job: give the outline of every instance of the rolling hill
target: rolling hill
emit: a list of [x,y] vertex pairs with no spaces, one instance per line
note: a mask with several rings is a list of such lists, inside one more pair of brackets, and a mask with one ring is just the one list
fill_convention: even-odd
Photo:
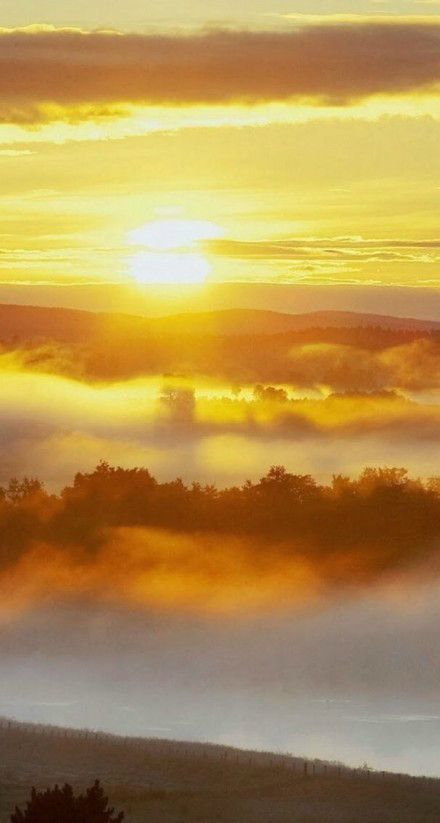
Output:
[[19,305],[1,304],[0,309],[0,340],[8,341],[54,340],[67,343],[87,343],[111,334],[120,338],[156,338],[164,336],[198,336],[274,335],[314,328],[375,328],[426,333],[440,329],[440,322],[381,315],[334,311],[326,311],[301,314],[286,314],[270,311],[246,309],[232,309],[212,312],[190,313],[155,318],[113,313],[98,313],[66,308],[50,308]]
[[18,723],[2,720],[0,727],[0,822],[5,823],[16,804],[23,806],[33,784],[39,789],[67,782],[81,790],[96,778],[100,779],[115,808],[125,810],[127,823],[207,823],[211,821],[250,823],[336,823],[428,823],[437,821],[440,801],[440,780],[377,772],[364,768],[355,770],[337,764],[266,752],[257,752],[201,743],[189,743],[158,739],[128,738],[83,731]]
[[[145,376],[212,379],[234,385],[271,384],[314,385],[318,382],[340,389],[368,390],[370,386],[377,387],[377,381],[370,377],[376,366],[367,366],[375,352],[406,346],[407,358],[413,357],[411,345],[419,341],[420,357],[433,358],[440,344],[440,323],[349,312],[321,312],[298,315],[256,310],[239,310],[173,315],[160,318],[150,318],[120,314],[104,314],[66,309],[0,305],[0,351],[13,352],[20,363],[31,369],[100,381]],[[323,354],[329,366],[312,373],[310,367],[317,352]],[[338,362],[346,363],[348,351],[351,367],[338,370]],[[394,387],[385,380],[380,388]]]

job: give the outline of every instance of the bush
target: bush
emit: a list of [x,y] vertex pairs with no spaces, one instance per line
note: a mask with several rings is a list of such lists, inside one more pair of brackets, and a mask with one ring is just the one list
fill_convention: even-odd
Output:
[[75,797],[72,787],[67,783],[61,788],[57,785],[52,789],[48,789],[43,792],[38,792],[32,787],[31,798],[27,803],[23,813],[17,806],[14,814],[10,816],[11,823],[122,823],[124,816],[123,811],[114,816],[114,808],[108,807],[108,801],[98,780],[83,794]]

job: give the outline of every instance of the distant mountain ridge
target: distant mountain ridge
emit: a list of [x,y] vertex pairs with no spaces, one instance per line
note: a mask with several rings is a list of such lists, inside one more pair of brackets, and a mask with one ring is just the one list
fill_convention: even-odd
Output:
[[138,337],[185,336],[207,336],[272,335],[312,328],[348,328],[373,327],[393,330],[429,332],[440,329],[440,322],[413,318],[330,310],[299,314],[290,314],[271,311],[247,309],[231,309],[209,312],[186,313],[155,318],[113,313],[99,313],[67,308],[51,308],[22,305],[0,304],[0,340],[19,342],[50,339],[68,343],[86,343],[109,334],[126,338]]
[[292,314],[261,310],[243,309],[230,309],[219,311],[173,315],[149,321],[152,327],[170,328],[175,333],[189,334],[194,332],[209,334],[213,333],[230,335],[245,334],[275,334],[309,328],[342,327],[348,328],[365,327],[378,327],[392,329],[428,331],[440,328],[440,322],[371,314],[330,310],[298,314]]

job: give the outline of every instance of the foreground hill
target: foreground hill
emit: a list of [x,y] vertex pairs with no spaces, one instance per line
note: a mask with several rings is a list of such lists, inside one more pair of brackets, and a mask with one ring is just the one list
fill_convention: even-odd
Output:
[[351,770],[339,765],[268,753],[245,751],[221,746],[152,739],[137,739],[14,723],[4,720],[0,727],[0,822],[6,823],[15,804],[23,805],[33,784],[38,788],[68,781],[76,788],[83,788],[97,777],[101,779],[113,805],[126,810],[128,823],[207,823],[212,820],[233,823],[349,823],[426,823],[437,821],[440,802],[440,781],[365,770]]

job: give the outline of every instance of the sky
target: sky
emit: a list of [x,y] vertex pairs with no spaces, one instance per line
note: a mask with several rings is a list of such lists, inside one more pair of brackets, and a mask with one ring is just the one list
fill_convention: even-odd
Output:
[[[29,303],[24,285],[39,286],[37,302],[50,302],[48,287],[123,284],[129,289],[166,283],[179,293],[190,284],[233,282],[329,286],[370,286],[373,292],[382,287],[435,289],[440,285],[438,219],[440,200],[439,3],[427,1],[334,3],[323,0],[299,3],[228,2],[203,3],[133,2],[56,2],[15,3],[3,13],[0,35],[1,92],[0,125],[1,222],[0,299]],[[80,288],[82,308],[110,308],[112,300],[86,296]],[[68,292],[53,302],[69,305]],[[138,311],[147,311],[145,299],[139,296]]]

